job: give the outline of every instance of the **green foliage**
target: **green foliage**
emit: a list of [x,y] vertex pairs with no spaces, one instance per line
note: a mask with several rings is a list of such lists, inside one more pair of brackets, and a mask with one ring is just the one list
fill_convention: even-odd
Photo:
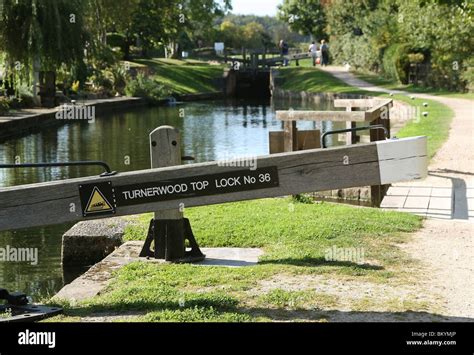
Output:
[[321,39],[325,37],[325,16],[323,8],[320,1],[310,0],[284,0],[282,4],[277,7],[279,11],[278,16],[281,20],[289,24],[291,29],[305,35],[310,35]]
[[0,96],[0,115],[4,114],[8,112],[10,107],[9,99],[3,96]]
[[353,68],[381,72],[388,77],[404,83],[407,81],[408,63],[423,63],[429,67],[427,78],[423,81],[425,86],[461,91],[469,85],[468,75],[469,68],[466,64],[474,51],[474,15],[474,5],[473,1],[401,0],[396,1],[382,0],[356,0],[349,2],[342,0],[334,0],[326,7],[327,29],[330,35],[331,53],[337,63],[348,62]]
[[176,310],[166,310],[149,313],[141,320],[147,322],[248,322],[253,319],[249,315],[232,312],[224,312],[214,309],[214,307],[205,308],[197,306],[193,308],[187,308]]
[[113,88],[113,83],[112,78],[109,71],[105,70],[95,70],[93,75],[89,78],[92,84],[92,89],[95,91],[111,91]]
[[107,43],[110,47],[115,48],[113,47],[118,47],[123,51],[124,51],[126,44],[126,38],[123,34],[119,33],[108,33],[107,36]]
[[40,59],[42,67],[46,69],[54,69],[63,63],[69,64],[82,60],[86,43],[88,39],[88,33],[84,25],[84,3],[79,0],[46,0],[42,1],[24,0],[20,1],[10,0],[4,0],[2,24],[0,30],[1,46],[8,54],[10,63],[14,61],[19,61],[23,64],[31,64],[34,58]]
[[347,33],[337,37],[337,39],[332,39],[330,43],[330,54],[332,58],[334,58],[336,63],[340,64],[349,63],[353,69],[363,68],[367,68],[371,70],[375,70],[379,67],[378,55],[378,51],[371,45],[366,36],[353,36],[352,33]]
[[408,56],[408,61],[411,63],[422,63],[425,59],[425,57],[423,53],[409,53]]
[[474,57],[470,58],[464,62],[464,70],[462,74],[461,75],[461,79],[466,83],[466,87],[469,92],[474,92]]
[[71,89],[74,93],[78,93],[80,85],[80,82],[78,81],[76,81],[72,83]]
[[129,76],[126,69],[121,65],[114,65],[110,70],[111,75],[113,83],[113,89],[118,93],[123,95],[125,92],[125,88],[129,79]]
[[132,80],[128,81],[125,90],[126,94],[130,96],[146,98],[150,103],[155,103],[162,99],[169,96],[171,93],[168,87],[162,83],[147,77],[142,74],[138,74],[136,78]]
[[383,49],[391,43],[396,36],[393,9],[382,1],[374,1],[356,0],[349,3],[343,0],[335,0],[331,5],[326,8],[328,28],[330,36],[330,52],[335,62],[341,64],[346,62],[356,69],[362,68],[367,70],[380,71]]
[[305,194],[296,194],[298,195],[293,195],[292,198],[295,202],[301,203],[312,204],[314,203],[314,199],[310,196]]
[[[297,32],[291,30],[287,22],[280,20],[275,17],[265,16],[228,14],[226,16],[216,21],[218,28],[215,32],[212,37],[208,37],[204,39],[204,42],[211,46],[215,42],[224,41],[226,46],[236,49],[239,49],[243,46],[242,39],[238,37],[238,33],[249,23],[258,23],[263,27],[265,37],[272,43],[267,43],[267,48],[272,48],[276,46],[282,38],[287,41],[290,45],[294,46],[302,42],[308,42],[309,40],[306,36],[302,35]],[[232,36],[228,36],[221,31],[223,22],[230,22],[233,26],[234,32],[230,31],[226,32]],[[306,46],[305,51],[307,50],[307,44]]]
[[430,69],[426,84],[433,87],[446,88],[452,90],[463,90],[466,84],[463,80],[463,71],[467,69],[464,63],[470,59],[474,51],[474,38],[472,34],[474,30],[474,3],[470,1],[460,1],[452,3],[441,2],[433,0],[427,1],[415,0],[405,2],[400,0],[399,9],[399,28],[401,39],[415,49],[419,49],[428,54]]
[[408,46],[396,43],[387,48],[384,53],[382,61],[383,65],[383,71],[386,76],[397,81],[397,82],[406,84],[408,80],[409,60],[408,54],[409,50]]

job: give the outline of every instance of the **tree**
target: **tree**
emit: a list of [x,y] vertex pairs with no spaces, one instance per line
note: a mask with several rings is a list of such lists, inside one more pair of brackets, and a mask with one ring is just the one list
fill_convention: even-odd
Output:
[[282,4],[278,6],[278,18],[288,23],[291,29],[299,32],[304,35],[309,35],[317,38],[321,38],[325,37],[325,29],[326,23],[324,9],[319,0],[284,0]]
[[[121,34],[125,37],[124,49],[124,58],[129,60],[130,54],[130,46],[134,44],[136,40],[136,34],[133,27],[137,11],[138,12],[143,1],[137,0],[96,0],[98,15],[98,20],[97,25],[105,27],[105,32],[116,32]],[[104,35],[102,30],[101,38]],[[105,45],[105,40],[101,42]]]
[[169,1],[163,0],[141,0],[133,16],[133,20],[131,26],[131,31],[140,40],[142,48],[142,53],[145,57],[150,50],[156,47],[161,43],[165,42],[169,39],[168,36],[167,29],[172,25],[173,13],[173,9],[169,6]]
[[197,39],[195,34],[201,37],[204,32],[211,31],[213,21],[217,16],[221,16],[229,9],[231,9],[230,0],[214,1],[216,0],[168,0],[173,4],[174,14],[170,16],[173,20],[167,28],[167,34],[170,40],[169,43],[173,58],[180,55],[180,44],[179,37],[183,38],[184,33],[188,38],[192,40]]
[[326,9],[327,29],[331,46],[331,54],[336,63],[342,63],[347,62],[354,68],[362,68],[366,70],[378,71],[382,64],[382,58],[384,49],[393,43],[398,42],[397,31],[397,15],[395,9],[392,8],[389,1],[381,0],[354,0],[349,3],[344,0],[334,0]]
[[81,0],[45,0],[41,1],[31,0],[4,0],[3,9],[2,25],[0,31],[1,46],[8,56],[10,64],[18,60],[24,65],[31,64],[34,58],[40,59],[43,69],[48,70],[54,69],[62,64],[70,64],[82,60],[88,37],[84,24],[84,8]]
[[242,28],[243,42],[243,47],[257,49],[265,46],[264,39],[265,32],[263,26],[260,24],[255,22],[251,22],[247,24]]
[[37,81],[41,79],[39,73],[40,69],[44,74],[43,92],[47,93],[48,99],[48,105],[52,105],[55,91],[55,72],[62,64],[71,67],[78,63],[83,63],[84,53],[89,38],[89,34],[85,27],[84,18],[85,9],[84,2],[79,0],[4,0],[3,4],[0,31],[0,46],[6,54],[6,71],[10,88],[23,82],[29,84],[33,81],[34,98],[36,98]]
[[399,25],[400,39],[409,45],[411,49],[424,53],[428,59],[430,67],[430,72],[428,76],[428,84],[435,87],[442,87],[454,90],[458,90],[468,85],[463,79],[463,72],[468,70],[470,59],[474,50],[474,38],[472,34],[474,30],[474,3],[470,1],[457,1],[413,0],[409,2],[399,1]]
[[220,32],[222,36],[222,40],[225,44],[226,47],[235,48],[239,48],[243,46],[241,41],[242,37],[242,31],[241,27],[230,21],[226,20],[221,23],[220,28]]

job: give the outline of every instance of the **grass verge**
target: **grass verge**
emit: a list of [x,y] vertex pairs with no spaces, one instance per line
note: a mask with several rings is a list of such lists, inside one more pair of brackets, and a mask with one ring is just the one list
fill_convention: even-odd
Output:
[[140,67],[147,66],[152,70],[152,78],[168,85],[173,92],[179,94],[191,94],[215,92],[219,90],[216,84],[217,80],[222,77],[223,69],[223,65],[216,65],[205,62],[194,60],[181,60],[157,58],[151,59],[139,59],[133,62],[131,66],[136,66]]
[[[403,269],[412,264],[396,245],[406,241],[409,233],[421,227],[421,218],[408,214],[327,203],[303,204],[288,198],[275,198],[186,209],[185,214],[191,221],[195,235],[202,247],[261,247],[265,252],[258,265],[240,268],[208,267],[194,265],[162,264],[135,262],[124,267],[116,273],[114,280],[103,294],[78,304],[64,304],[66,316],[56,317],[53,321],[74,321],[86,316],[110,314],[133,315],[132,319],[139,321],[265,321],[278,319],[284,310],[333,308],[338,306],[338,298],[309,288],[295,291],[276,288],[269,290],[261,289],[261,282],[274,278],[279,280],[283,278],[302,277],[310,280],[314,277],[325,277],[335,280],[357,280],[375,284],[396,283],[404,278]],[[363,248],[365,260],[325,260],[326,253],[332,247],[343,248]],[[136,223],[127,229],[126,240],[144,239],[151,214],[134,217]]]
[[417,86],[412,84],[405,85],[393,80],[385,78],[377,74],[368,72],[354,71],[353,74],[360,79],[375,85],[391,90],[401,90],[406,91],[412,93],[419,93],[456,98],[460,98],[465,99],[474,100],[474,93],[462,93],[449,91],[445,90],[426,87]]

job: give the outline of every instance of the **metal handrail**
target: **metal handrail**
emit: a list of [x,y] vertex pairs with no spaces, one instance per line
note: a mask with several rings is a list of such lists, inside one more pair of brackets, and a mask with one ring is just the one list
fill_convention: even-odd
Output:
[[389,138],[389,134],[388,130],[385,126],[381,124],[367,126],[351,128],[343,129],[328,131],[322,134],[321,137],[320,141],[321,145],[322,148],[326,148],[326,144],[325,139],[327,135],[352,132],[364,130],[382,129],[384,130],[385,138]]

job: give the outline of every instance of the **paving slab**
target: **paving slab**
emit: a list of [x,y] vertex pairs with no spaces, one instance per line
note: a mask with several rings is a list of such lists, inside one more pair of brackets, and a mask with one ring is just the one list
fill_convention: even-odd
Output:
[[390,195],[384,198],[381,204],[381,208],[403,208],[404,205],[406,200],[406,196],[402,196]]
[[411,188],[410,186],[409,194],[407,195],[411,196],[428,197],[432,194],[431,193],[432,187],[420,187],[412,186]]
[[391,186],[387,192],[387,196],[407,196],[410,190],[410,187],[405,187]]
[[437,209],[450,211],[448,212],[451,213],[452,207],[452,201],[451,197],[431,197],[429,201],[429,205],[428,208],[431,209]]
[[408,196],[405,202],[404,207],[406,209],[425,209],[425,211],[428,207],[430,198],[429,197],[409,196]]
[[444,187],[433,187],[431,191],[431,197],[450,197],[453,195],[453,191],[452,188]]
[[236,267],[257,265],[259,257],[263,255],[263,250],[256,248],[201,248],[201,251],[206,255],[206,259],[204,261],[196,263],[196,265],[221,266]]

